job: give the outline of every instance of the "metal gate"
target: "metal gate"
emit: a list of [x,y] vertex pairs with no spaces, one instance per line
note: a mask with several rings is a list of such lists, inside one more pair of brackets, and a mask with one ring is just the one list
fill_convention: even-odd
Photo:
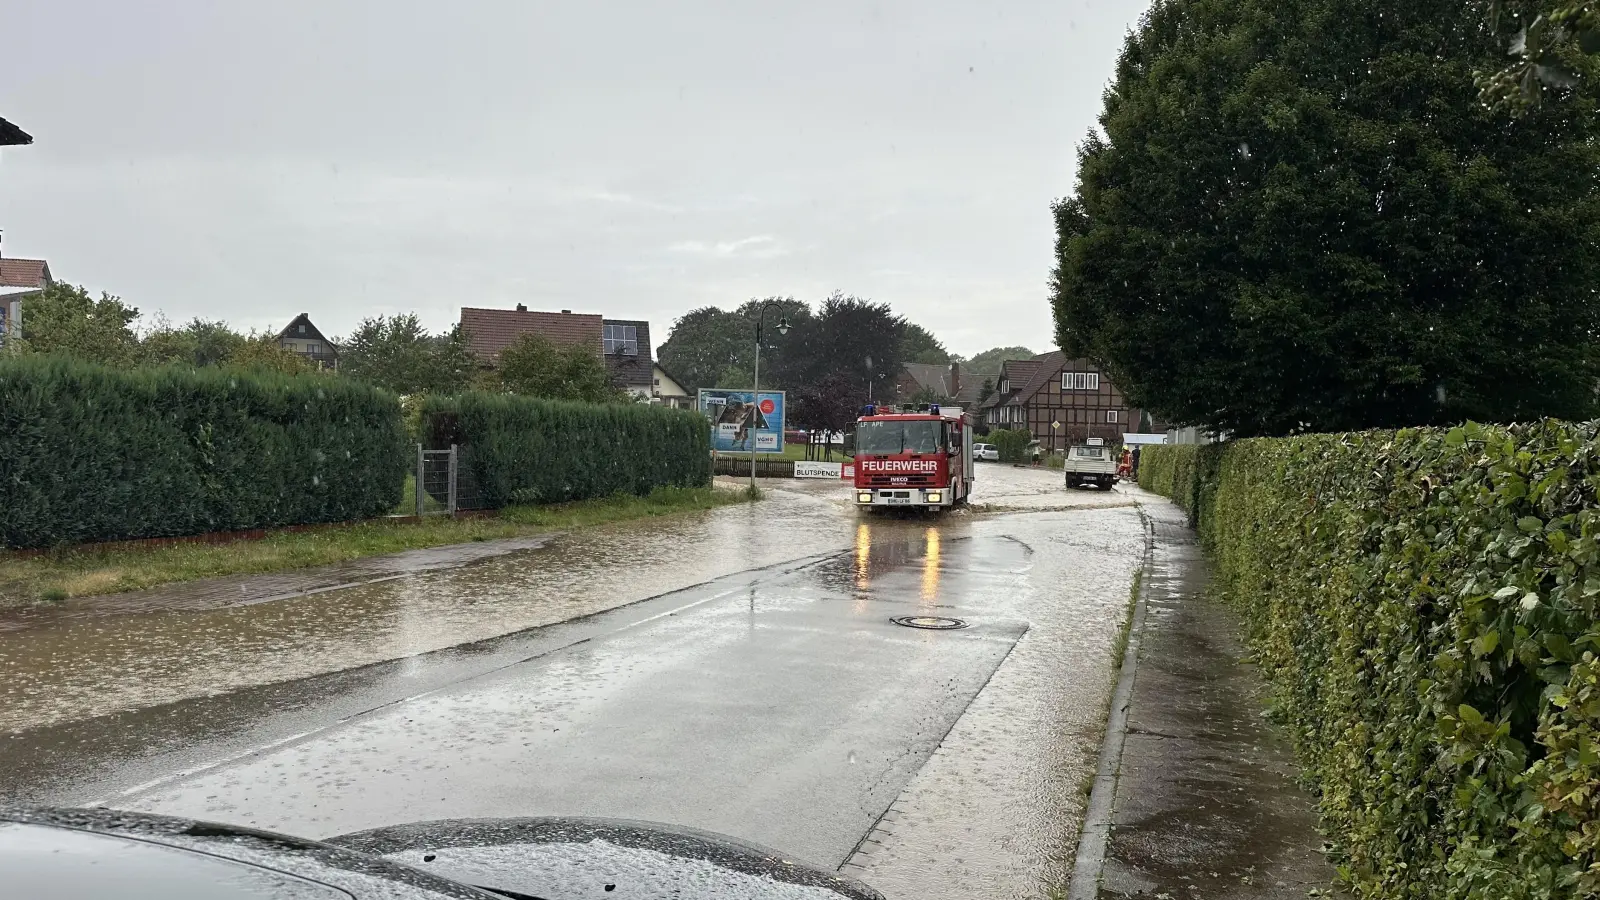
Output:
[[446,450],[429,451],[421,444],[417,444],[415,480],[415,512],[418,517],[435,514],[455,515],[458,508],[457,484],[458,480],[458,454],[456,444]]

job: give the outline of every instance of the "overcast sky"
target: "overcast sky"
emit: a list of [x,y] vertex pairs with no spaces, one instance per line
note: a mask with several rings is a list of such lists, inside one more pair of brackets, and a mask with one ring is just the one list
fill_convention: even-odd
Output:
[[162,1],[0,0],[0,113],[36,138],[0,158],[0,224],[4,256],[48,258],[55,277],[121,295],[146,313],[225,319],[237,327],[277,330],[303,310],[329,335],[345,334],[364,316],[415,310],[432,330],[448,328],[463,305],[564,309],[651,320],[659,343],[675,317],[700,305],[734,306],[753,295],[788,294],[814,302],[835,289],[886,302],[966,356],[1002,343],[1048,349],[1053,331],[1046,288],[1053,246],[1049,201],[1072,191],[1076,144],[1094,123],[1118,48],[1147,0],[1031,0],[1027,2],[769,2],[734,0],[414,3],[389,0]]

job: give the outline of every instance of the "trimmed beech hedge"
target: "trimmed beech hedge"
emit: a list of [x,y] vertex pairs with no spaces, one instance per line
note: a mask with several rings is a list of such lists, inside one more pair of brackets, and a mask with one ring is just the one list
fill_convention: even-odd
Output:
[[121,371],[62,357],[0,355],[0,544],[12,549],[364,519],[390,511],[401,491],[409,459],[397,401],[392,395],[351,381],[323,376],[169,368]]
[[456,397],[428,399],[422,411],[430,448],[443,449],[452,444],[460,445],[463,477],[471,480],[482,508],[502,508],[511,504],[564,502],[623,494],[646,495],[659,486],[702,487],[711,483],[710,435],[707,420],[697,412],[640,404],[595,404],[539,399],[506,394],[468,393]]
[[1600,444],[1596,424],[1545,423],[1522,426],[1415,430],[1248,440],[1223,445],[1145,448],[1140,482],[1187,507],[1216,563],[1218,588],[1245,614],[1256,658],[1273,682],[1276,708],[1289,723],[1304,769],[1320,790],[1321,813],[1345,874],[1360,897],[1518,899],[1600,897]]

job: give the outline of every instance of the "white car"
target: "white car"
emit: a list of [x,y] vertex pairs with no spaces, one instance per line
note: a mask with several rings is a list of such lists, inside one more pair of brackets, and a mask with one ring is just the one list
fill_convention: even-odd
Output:
[[976,443],[973,447],[974,459],[982,461],[999,461],[1000,457],[998,449],[994,445],[985,443]]

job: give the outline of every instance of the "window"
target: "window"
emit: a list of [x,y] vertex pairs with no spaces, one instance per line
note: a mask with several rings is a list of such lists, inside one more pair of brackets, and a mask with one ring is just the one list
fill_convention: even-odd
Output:
[[1094,391],[1100,388],[1100,373],[1088,372],[1063,372],[1061,385],[1063,390],[1085,390]]
[[297,333],[302,334],[306,333],[306,324],[300,324],[297,329]]
[[307,342],[305,352],[308,354],[315,355],[321,353],[320,344],[316,342]]
[[603,328],[604,354],[638,355],[637,336],[637,326],[631,325],[619,325],[605,324]]
[[857,429],[856,448],[858,453],[868,455],[894,455],[905,453],[931,454],[941,451],[946,444],[944,423],[924,420],[914,420],[909,422],[871,421],[862,423]]
[[1120,421],[1120,411],[1116,409],[1108,409],[1106,412],[1106,423],[1116,423]]
[[1010,389],[1009,380],[1004,378],[1000,380],[998,392],[1002,394],[1009,393]]

